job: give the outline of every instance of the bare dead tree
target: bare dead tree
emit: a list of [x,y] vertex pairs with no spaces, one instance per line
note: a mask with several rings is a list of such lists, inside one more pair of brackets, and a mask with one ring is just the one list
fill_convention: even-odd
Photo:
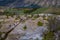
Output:
[[1,37],[0,40],[6,40],[6,39],[11,31],[13,31],[20,23],[20,22],[11,29],[7,32],[5,33],[4,37]]

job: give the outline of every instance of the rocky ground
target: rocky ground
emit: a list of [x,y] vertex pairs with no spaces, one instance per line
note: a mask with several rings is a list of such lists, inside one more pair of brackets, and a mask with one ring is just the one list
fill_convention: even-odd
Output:
[[[37,15],[34,15],[32,18],[31,15],[27,16],[22,15],[19,19],[16,20],[15,17],[13,18],[6,19],[4,21],[6,20],[6,22],[5,23],[2,23],[3,26],[1,27],[0,31],[4,33],[8,32],[9,30],[13,28],[15,29],[10,32],[6,40],[35,40],[35,39],[38,39],[41,40],[43,37],[42,37],[43,35],[42,35],[45,30],[48,30],[46,29],[46,23],[48,23],[48,21],[43,19],[43,16],[39,16],[37,17]],[[41,26],[40,25],[38,25],[38,22],[44,23]],[[44,18],[47,19],[47,17]],[[3,35],[3,36],[5,36]],[[7,22],[8,21],[8,22]],[[18,24],[18,25],[17,24]],[[16,25],[17,25],[17,26]],[[16,26],[16,27],[15,26]],[[14,27],[15,27],[15,28]]]

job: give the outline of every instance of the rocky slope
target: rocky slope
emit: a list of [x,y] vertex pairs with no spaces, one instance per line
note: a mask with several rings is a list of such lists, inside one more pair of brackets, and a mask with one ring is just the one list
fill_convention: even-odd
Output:
[[[56,6],[60,6],[60,0],[4,0],[6,1],[2,0],[4,1],[0,1],[0,5],[2,6],[6,6],[17,7],[45,7]],[[3,4],[2,5],[2,3],[3,3]],[[11,6],[11,4],[12,4],[12,5]]]

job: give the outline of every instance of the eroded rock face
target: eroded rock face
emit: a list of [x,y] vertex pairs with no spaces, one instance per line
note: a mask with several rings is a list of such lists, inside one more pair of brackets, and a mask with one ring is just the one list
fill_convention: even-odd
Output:
[[[58,6],[60,3],[59,2],[60,0],[31,0],[33,1],[29,0],[31,4],[32,3],[35,2],[33,3],[41,6],[46,6],[46,7],[55,5],[57,3]],[[28,2],[27,0],[26,3]]]

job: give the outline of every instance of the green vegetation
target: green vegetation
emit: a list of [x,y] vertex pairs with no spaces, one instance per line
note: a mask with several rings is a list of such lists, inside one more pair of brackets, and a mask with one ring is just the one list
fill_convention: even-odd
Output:
[[35,20],[35,18],[32,18],[32,20]]
[[[4,13],[4,14],[8,14],[6,13],[7,11],[9,15],[14,14],[19,14],[17,15],[22,14],[37,14],[45,12],[50,13],[48,12],[55,14],[55,13],[60,14],[60,8],[35,8],[29,9],[25,8],[24,10],[24,8],[20,9],[16,8],[9,8],[11,9],[6,9]],[[26,9],[27,9],[27,10],[26,11]]]
[[[55,40],[56,38],[55,39],[56,35],[54,33],[59,31],[60,29],[60,23],[59,25],[60,21],[57,17],[57,15],[54,15],[50,17],[49,16],[48,23],[49,21],[48,25],[47,29],[48,27],[48,31],[45,35],[44,33],[44,37],[43,40]],[[58,32],[57,35],[59,35]],[[59,40],[59,37],[58,38]]]
[[30,14],[39,8],[34,8],[31,10],[24,10],[23,12],[26,14]]
[[32,14],[38,14],[43,12],[47,10],[49,8],[38,8],[38,9],[31,13]]
[[3,22],[0,22],[0,27],[1,29],[2,25],[1,23]]
[[23,28],[25,31],[27,28],[26,24]]
[[39,26],[43,26],[43,23],[39,21],[37,24]]
[[38,16],[35,16],[31,19],[34,20],[38,18]]
[[0,34],[0,38],[2,34],[2,33],[1,31]]
[[15,15],[23,14],[23,10],[19,10],[11,8],[9,9],[8,9],[4,11],[4,15],[12,16],[12,18],[14,14]]
[[48,32],[44,35],[44,39],[42,40],[54,40],[54,33],[52,32]]
[[44,33],[44,35],[43,40],[54,40],[54,33],[55,32],[51,31],[51,27],[53,24],[53,22],[56,22],[52,19],[51,18],[53,17],[50,17],[49,20],[48,28],[48,32]]
[[39,17],[38,15],[33,17],[35,18],[35,19]]
[[32,20],[34,20],[38,18],[40,16],[38,15],[34,16],[31,17],[33,17]]
[[48,13],[60,15],[60,8],[55,8],[57,7],[53,8],[54,7],[50,8],[44,12],[47,13]]
[[3,15],[5,15],[7,16],[8,19],[10,15],[12,17],[16,14],[11,12],[5,11]]
[[60,26],[59,25],[56,29],[56,30],[60,30]]
[[[22,9],[19,9],[17,8],[17,9],[11,8],[4,11],[4,14],[7,14],[8,13],[10,16],[11,14],[16,14],[16,15],[19,15],[19,14],[29,14],[39,8],[34,8],[30,10],[29,8],[25,8],[25,9],[22,8]],[[27,10],[26,10],[27,9]]]
[[60,20],[58,21],[57,19],[58,23],[57,21],[57,26],[56,30],[59,31],[60,29],[60,23],[59,25],[60,21]]
[[36,14],[41,13],[48,9],[49,8],[34,8],[30,10],[28,9],[29,10],[22,9],[18,10],[18,9],[11,8],[6,10],[5,10],[4,14],[8,14],[7,13],[10,15],[15,14]]

